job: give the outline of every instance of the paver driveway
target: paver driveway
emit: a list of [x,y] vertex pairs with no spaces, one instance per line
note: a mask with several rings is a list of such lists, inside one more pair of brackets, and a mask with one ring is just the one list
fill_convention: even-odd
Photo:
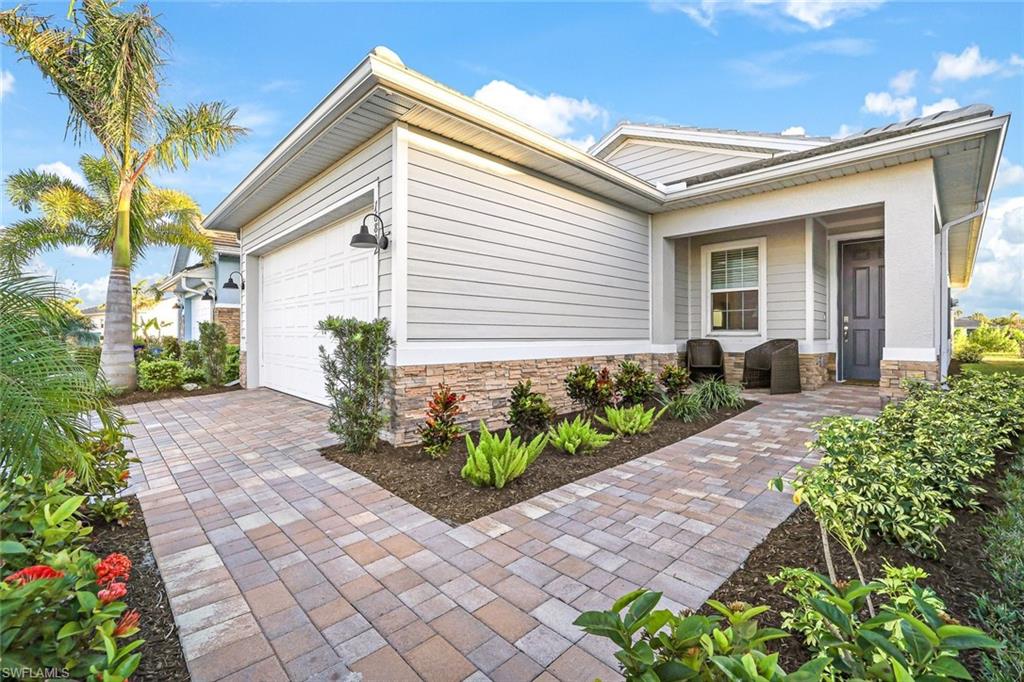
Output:
[[766,481],[805,461],[811,423],[830,413],[872,414],[877,406],[877,389],[836,386],[795,396],[757,396],[764,403],[699,435],[454,529],[346,468],[321,458],[316,449],[333,442],[324,408],[264,389],[145,403],[127,407],[142,465],[134,480],[194,680],[364,679],[369,680],[616,680],[611,645],[581,633],[571,624],[581,610],[607,608],[615,598],[640,585],[663,591],[669,607],[697,607],[793,509],[787,495],[766,491]]

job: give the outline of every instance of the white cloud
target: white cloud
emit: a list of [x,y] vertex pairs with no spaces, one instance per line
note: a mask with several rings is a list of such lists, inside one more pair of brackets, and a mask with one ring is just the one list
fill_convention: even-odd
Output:
[[993,203],[989,210],[970,288],[956,293],[961,308],[968,312],[980,311],[990,315],[999,315],[1024,308],[1024,196],[1016,196]]
[[901,71],[888,81],[890,89],[897,95],[905,95],[914,87],[918,73],[915,69]]
[[831,136],[834,139],[842,139],[850,136],[859,130],[848,124],[842,123],[836,133]]
[[56,274],[55,269],[43,260],[40,256],[36,255],[22,269],[22,273],[28,276],[37,276],[49,278],[53,278]]
[[907,97],[893,97],[889,92],[879,92],[877,93],[868,93],[865,97],[863,108],[864,112],[885,116],[898,116],[900,120],[912,117],[917,108],[917,99],[911,96]]
[[781,131],[781,134],[785,136],[806,136],[806,129],[802,126],[791,126]]
[[249,129],[255,134],[264,134],[272,132],[272,127],[277,121],[279,117],[277,112],[257,104],[244,104],[239,106],[234,119],[235,124]]
[[79,245],[71,245],[64,247],[64,252],[71,257],[90,259],[98,259],[99,255],[92,249],[88,247]]
[[655,3],[651,7],[657,11],[671,9],[681,12],[703,28],[715,33],[716,20],[721,14],[734,13],[752,16],[770,26],[792,29],[808,29],[819,30],[831,27],[840,20],[857,16],[872,10],[883,4],[883,0],[818,0],[811,2],[804,0],[786,0],[777,2],[772,0],[701,0],[697,2]]
[[[577,99],[553,93],[546,96],[540,96],[525,91],[512,84],[502,80],[493,80],[476,91],[475,98],[550,135],[566,138],[577,132],[577,126],[582,122],[588,122],[607,117],[607,112],[587,99]],[[577,140],[576,144],[586,140]]]
[[874,43],[868,40],[849,38],[834,39],[804,42],[787,48],[758,53],[745,58],[731,60],[727,65],[733,70],[746,78],[750,87],[758,89],[773,89],[789,87],[808,81],[812,76],[803,68],[808,62],[808,56],[821,54],[848,57],[868,55],[874,50]]
[[105,302],[106,298],[108,279],[108,275],[103,275],[90,282],[79,282],[72,280],[65,280],[64,284],[73,297],[81,298],[84,306],[90,306],[99,304]]
[[1003,157],[1000,162],[999,168],[997,173],[995,187],[999,189],[1010,186],[1024,183],[1024,165],[1011,163],[1007,158]]
[[86,183],[85,179],[78,171],[61,161],[55,161],[57,162],[40,164],[35,167],[36,171],[42,173],[49,173],[70,181],[81,187],[85,187]]
[[0,101],[7,95],[14,91],[15,77],[9,70],[0,70]]
[[275,79],[265,82],[259,86],[260,91],[265,92],[280,92],[278,91],[292,92],[296,90],[300,82],[286,79]]
[[565,142],[567,142],[585,151],[596,144],[596,139],[594,135],[588,135],[582,138],[563,138]]
[[929,105],[923,105],[922,108],[921,116],[928,116],[945,111],[949,111],[960,108],[960,104],[956,99],[947,97]]
[[971,45],[966,48],[958,55],[947,53],[941,53],[931,79],[936,81],[953,80],[963,81],[991,74],[1001,69],[999,61],[982,58],[979,46]]

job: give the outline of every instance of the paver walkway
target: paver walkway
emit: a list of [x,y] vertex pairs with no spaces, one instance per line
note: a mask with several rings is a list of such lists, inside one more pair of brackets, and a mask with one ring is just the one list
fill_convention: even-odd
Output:
[[333,442],[324,408],[264,389],[143,403],[124,410],[136,422],[134,447],[143,462],[133,476],[192,675],[195,680],[373,680],[617,680],[611,644],[583,634],[571,624],[581,610],[607,608],[615,598],[641,585],[665,592],[667,607],[697,607],[793,509],[788,496],[766,490],[766,481],[807,460],[808,425],[828,414],[873,414],[878,403],[877,389],[836,386],[795,396],[756,396],[764,403],[699,435],[454,529],[346,468],[321,458],[316,449]]

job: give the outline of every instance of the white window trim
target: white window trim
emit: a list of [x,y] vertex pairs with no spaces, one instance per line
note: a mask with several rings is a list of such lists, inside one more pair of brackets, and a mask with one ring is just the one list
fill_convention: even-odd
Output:
[[[704,338],[739,338],[767,340],[767,237],[749,239],[701,245],[701,333]],[[757,332],[739,331],[711,330],[711,322],[712,303],[710,282],[711,276],[711,254],[717,252],[752,247],[758,247],[758,328]]]

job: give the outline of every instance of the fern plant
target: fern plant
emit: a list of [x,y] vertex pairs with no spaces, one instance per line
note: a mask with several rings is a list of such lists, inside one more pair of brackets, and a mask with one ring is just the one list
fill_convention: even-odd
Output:
[[738,388],[717,379],[706,379],[695,384],[690,398],[707,411],[712,412],[724,409],[738,409],[744,406],[745,402]]
[[551,443],[558,449],[571,455],[587,453],[605,446],[614,439],[614,435],[601,433],[594,428],[590,420],[578,415],[573,421],[563,420],[555,427],[550,430],[548,435]]
[[659,418],[663,415],[667,408],[664,407],[656,413],[656,407],[645,410],[643,405],[636,405],[631,407],[605,408],[605,417],[595,417],[596,420],[619,436],[627,436],[648,433]]
[[489,487],[502,488],[509,482],[523,474],[527,468],[541,454],[548,442],[547,434],[539,434],[525,445],[519,437],[513,438],[510,430],[506,430],[501,438],[489,431],[481,420],[479,442],[474,444],[470,435],[466,434],[466,443],[468,454],[467,461],[460,473],[462,478],[479,487]]

